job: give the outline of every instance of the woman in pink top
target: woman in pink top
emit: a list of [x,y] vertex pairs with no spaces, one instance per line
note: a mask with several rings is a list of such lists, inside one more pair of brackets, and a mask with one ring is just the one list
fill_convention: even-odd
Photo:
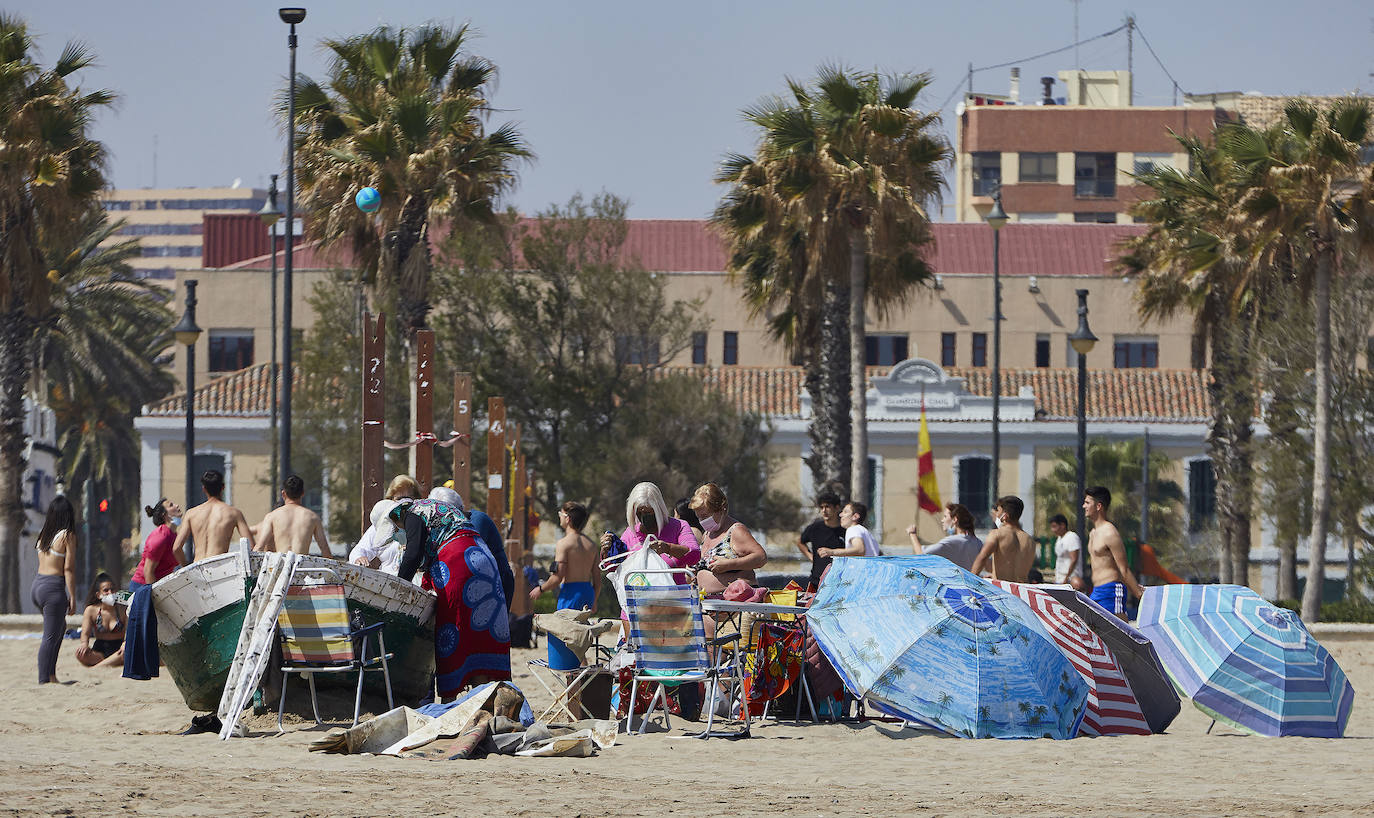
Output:
[[[650,534],[655,536],[654,550],[663,557],[668,566],[674,568],[691,568],[701,560],[700,546],[689,525],[684,521],[670,516],[659,488],[651,482],[641,482],[632,489],[627,499],[626,508],[627,528],[619,535],[630,551],[643,549]],[[605,559],[613,536],[608,532],[601,537],[601,558]],[[676,580],[685,584],[690,578],[682,573]]]
[[145,507],[145,512],[153,521],[156,527],[146,540],[141,559],[130,580],[129,589],[135,591],[144,585],[152,584],[165,577],[184,564],[173,548],[176,536],[176,528],[180,524],[182,511],[178,504],[168,498],[162,498],[153,506]]

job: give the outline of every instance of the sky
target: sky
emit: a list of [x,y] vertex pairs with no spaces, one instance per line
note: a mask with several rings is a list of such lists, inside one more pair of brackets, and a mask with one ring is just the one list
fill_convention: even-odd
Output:
[[[723,194],[711,178],[723,154],[752,151],[756,137],[739,112],[760,98],[785,91],[785,78],[808,79],[825,63],[890,72],[931,72],[935,79],[916,107],[942,109],[947,132],[969,68],[1019,61],[1023,100],[1038,95],[1038,78],[1067,69],[1125,69],[1128,61],[1125,32],[1039,59],[1023,59],[1073,44],[1076,18],[1080,40],[1116,29],[1130,12],[1163,68],[1137,35],[1134,51],[1136,105],[1171,105],[1174,80],[1186,92],[1238,90],[1277,94],[1340,94],[1374,86],[1374,5],[1353,0],[1216,2],[1212,0],[1153,0],[1137,7],[1098,0],[985,0],[981,2],[704,0],[679,3],[543,0],[475,5],[416,0],[395,3],[315,0],[299,31],[298,70],[316,79],[325,78],[328,62],[320,41],[364,33],[378,25],[469,24],[476,32],[469,49],[497,63],[500,73],[491,122],[516,122],[536,155],[507,201],[526,213],[604,190],[629,200],[633,218],[703,218]],[[96,121],[93,132],[111,151],[110,181],[116,188],[259,186],[285,164],[284,129],[273,117],[272,102],[288,76],[287,26],[277,18],[278,2],[207,0],[10,0],[5,10],[27,20],[43,65],[50,66],[68,40],[81,40],[95,52],[99,64],[80,73],[81,86],[116,91],[120,103]],[[975,72],[974,91],[1006,93],[1008,68]]]

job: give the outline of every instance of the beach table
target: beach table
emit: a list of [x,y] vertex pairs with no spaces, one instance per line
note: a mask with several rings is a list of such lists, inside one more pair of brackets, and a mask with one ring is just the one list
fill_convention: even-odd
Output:
[[[744,633],[742,626],[743,614],[748,613],[761,616],[794,615],[801,626],[804,646],[806,635],[806,607],[759,602],[741,602],[708,598],[702,600],[702,610],[706,613],[722,613],[740,631],[745,646],[750,643],[749,634]],[[799,672],[800,688],[797,692],[797,706],[794,720],[800,722],[803,697],[811,708],[812,722],[818,721],[806,679],[805,659]]]

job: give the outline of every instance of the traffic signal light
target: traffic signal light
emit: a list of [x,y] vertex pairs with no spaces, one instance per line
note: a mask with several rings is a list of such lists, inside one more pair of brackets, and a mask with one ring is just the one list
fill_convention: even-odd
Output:
[[98,504],[98,508],[99,512],[103,513],[107,513],[109,509],[109,503],[108,499],[101,499]]

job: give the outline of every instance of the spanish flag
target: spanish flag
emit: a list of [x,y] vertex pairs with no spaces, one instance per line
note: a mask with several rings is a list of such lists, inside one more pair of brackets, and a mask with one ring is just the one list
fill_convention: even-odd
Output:
[[941,512],[942,506],[933,461],[933,455],[924,404],[921,412],[918,443],[918,501],[920,509],[937,515]]

